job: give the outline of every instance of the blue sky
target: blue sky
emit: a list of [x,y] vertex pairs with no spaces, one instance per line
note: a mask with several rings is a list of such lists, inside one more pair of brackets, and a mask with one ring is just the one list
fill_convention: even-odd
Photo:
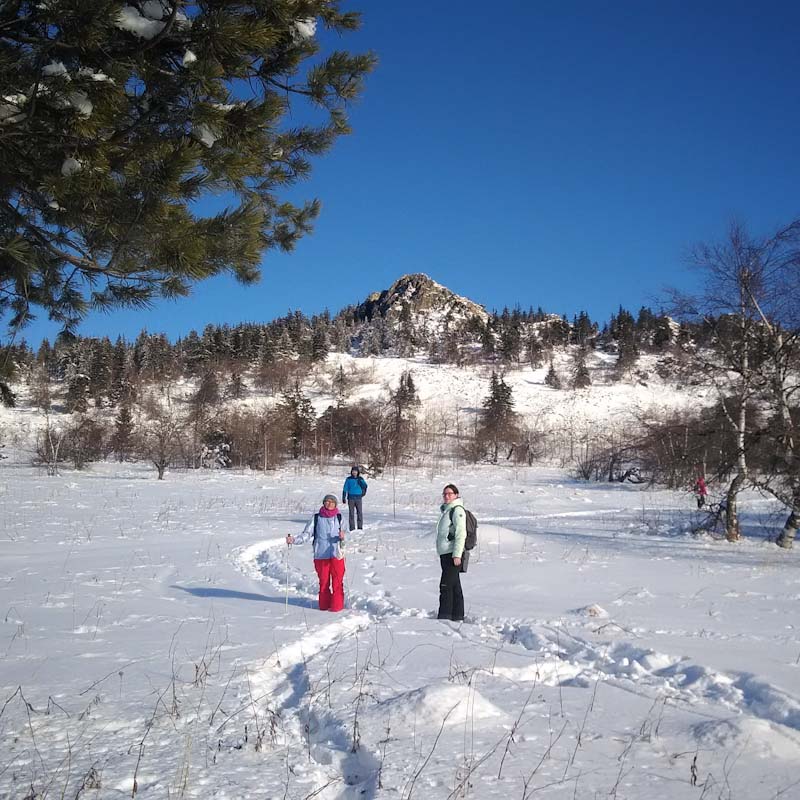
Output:
[[[707,2],[464,2],[352,0],[346,7],[364,11],[363,30],[342,39],[340,47],[375,50],[381,62],[351,116],[354,132],[316,163],[310,180],[291,193],[294,198],[318,196],[324,205],[315,230],[291,255],[267,254],[261,284],[245,288],[226,278],[200,284],[189,299],[158,303],[151,311],[90,315],[80,330],[84,335],[135,336],[143,327],[175,338],[209,323],[264,322],[297,307],[310,315],[327,308],[333,312],[393,283],[403,273],[420,271],[491,309],[530,305],[570,316],[583,309],[602,322],[621,304],[635,312],[643,304],[656,306],[664,285],[691,286],[684,255],[693,242],[720,238],[734,216],[762,234],[800,215],[800,47],[800,7],[797,3]],[[30,342],[55,333],[54,326],[36,323],[24,333]]]

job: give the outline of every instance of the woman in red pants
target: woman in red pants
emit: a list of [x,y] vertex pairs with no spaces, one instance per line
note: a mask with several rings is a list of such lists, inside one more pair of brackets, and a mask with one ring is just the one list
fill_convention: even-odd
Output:
[[343,581],[345,570],[343,550],[344,532],[342,528],[342,518],[337,508],[337,498],[331,494],[324,496],[322,506],[297,537],[290,535],[286,537],[287,544],[301,544],[311,538],[313,545],[314,565],[319,578],[319,610],[337,612],[344,608],[344,594]]

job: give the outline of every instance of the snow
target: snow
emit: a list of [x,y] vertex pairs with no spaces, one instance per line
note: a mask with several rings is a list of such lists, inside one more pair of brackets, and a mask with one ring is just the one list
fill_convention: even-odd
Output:
[[83,67],[78,70],[78,74],[83,77],[87,77],[96,82],[105,82],[114,83],[115,81],[110,77],[104,73],[99,71],[96,71],[90,68]]
[[91,116],[93,109],[93,105],[84,91],[76,91],[69,94],[69,102],[81,115],[86,117]]
[[[347,536],[346,609],[339,615],[315,610],[316,579],[308,547],[286,548],[285,534],[299,532],[326,492],[338,493],[348,465],[290,466],[275,472],[223,471],[172,472],[161,482],[147,465],[104,463],[51,478],[27,464],[30,455],[7,445],[0,467],[0,739],[3,755],[0,796],[131,797],[138,798],[407,798],[608,797],[659,800],[706,797],[797,797],[800,750],[800,642],[795,611],[800,592],[797,557],[758,536],[758,522],[775,508],[763,497],[746,497],[743,541],[735,544],[687,534],[696,520],[690,494],[630,486],[577,483],[557,469],[465,466],[448,459],[370,479],[364,529]],[[463,624],[435,620],[439,575],[433,534],[441,486],[452,479],[479,520],[479,543],[463,581],[468,616]]]
[[161,21],[163,15],[160,2],[146,2],[145,14],[140,13],[134,6],[124,6],[119,12],[116,25],[122,30],[126,30],[144,39],[151,39],[161,33],[167,23]]
[[[168,18],[171,13],[171,7],[160,0],[147,0],[142,5],[142,12],[130,5],[123,6],[117,17],[116,27],[130,32],[143,39],[152,39],[163,31],[168,22]],[[177,11],[175,17],[175,25],[179,28],[190,28],[192,23],[183,11]]]
[[13,94],[4,96],[0,100],[0,125],[7,124],[12,124],[24,119],[26,113],[22,110],[27,100],[27,96],[23,94]]
[[182,64],[183,62],[183,66],[188,66],[197,61],[197,57],[195,53],[191,50],[187,49],[184,54]]
[[73,157],[67,157],[62,164],[61,171],[62,176],[68,177],[82,170],[83,166],[79,160]]
[[193,127],[193,133],[198,140],[207,148],[211,148],[217,140],[219,136],[213,132],[209,125],[201,123]]
[[43,75],[48,76],[59,76],[68,74],[66,67],[63,63],[54,61],[42,68]]
[[306,18],[308,19],[299,20],[294,23],[294,29],[299,37],[305,39],[312,38],[316,32],[316,20],[313,18]]

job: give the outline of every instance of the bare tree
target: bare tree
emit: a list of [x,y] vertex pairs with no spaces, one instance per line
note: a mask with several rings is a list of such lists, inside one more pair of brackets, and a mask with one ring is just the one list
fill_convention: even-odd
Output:
[[761,380],[769,413],[768,424],[762,433],[761,468],[754,482],[784,503],[789,510],[789,515],[776,543],[785,548],[791,548],[800,522],[800,442],[798,396],[800,389],[800,284],[800,220],[796,220],[753,248],[753,262],[758,264],[759,285],[748,288],[748,296],[758,316],[762,331],[762,357],[760,365]]
[[165,471],[181,454],[182,438],[185,431],[185,422],[174,408],[166,407],[154,407],[150,409],[149,417],[140,427],[141,433],[140,446],[142,455],[153,463],[158,472],[158,479],[163,480]]
[[752,239],[740,223],[732,222],[724,242],[699,244],[692,250],[691,261],[700,275],[700,290],[692,295],[672,293],[673,310],[682,318],[704,323],[713,330],[713,348],[698,349],[695,359],[696,367],[705,379],[714,386],[719,396],[727,428],[735,443],[736,463],[726,495],[726,539],[737,540],[740,536],[738,513],[738,496],[748,481],[749,473],[747,442],[753,420],[748,417],[748,408],[760,393],[762,386],[756,357],[761,330],[758,299],[765,291],[764,244]]
[[58,475],[58,466],[61,459],[60,451],[66,432],[63,426],[54,425],[50,418],[49,411],[45,411],[45,426],[37,432],[36,441],[36,452],[34,463],[46,465],[47,475],[53,476]]

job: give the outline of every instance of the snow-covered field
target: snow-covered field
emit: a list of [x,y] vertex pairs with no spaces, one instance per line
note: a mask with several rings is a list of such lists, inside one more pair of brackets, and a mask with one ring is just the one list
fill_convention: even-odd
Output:
[[[758,526],[776,510],[765,499],[747,497],[745,540],[736,545],[686,533],[694,521],[690,495],[618,485],[577,484],[554,470],[505,468],[421,468],[370,480],[365,529],[347,540],[347,609],[338,615],[315,610],[316,581],[308,548],[286,549],[284,535],[299,530],[326,492],[339,493],[347,466],[311,471],[170,473],[162,483],[144,466],[106,464],[53,478],[11,459],[0,462],[0,797],[17,798],[417,798],[766,798],[800,798],[800,621],[800,560],[763,539]],[[432,534],[441,487],[452,479],[480,520],[479,545],[463,581],[468,615],[463,625],[435,620],[439,572]]]

